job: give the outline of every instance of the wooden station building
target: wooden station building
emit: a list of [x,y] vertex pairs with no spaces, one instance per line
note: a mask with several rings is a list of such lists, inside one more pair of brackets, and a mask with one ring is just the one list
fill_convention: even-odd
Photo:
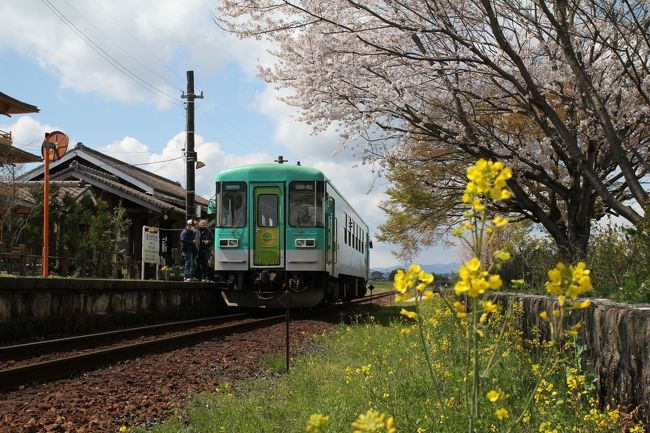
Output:
[[[156,227],[160,228],[160,246],[161,264],[180,265],[179,240],[180,231],[185,227],[186,209],[186,190],[178,183],[90,148],[78,142],[75,147],[70,148],[62,158],[50,163],[50,182],[74,189],[74,194],[81,194],[90,190],[95,200],[102,200],[108,203],[110,210],[120,204],[126,209],[126,216],[131,222],[127,238],[126,253],[131,263],[139,264],[141,260],[143,226]],[[20,180],[24,186],[43,182],[44,166],[42,165],[21,176]],[[196,205],[201,207],[203,216],[207,210],[208,200],[198,195],[195,199]]]

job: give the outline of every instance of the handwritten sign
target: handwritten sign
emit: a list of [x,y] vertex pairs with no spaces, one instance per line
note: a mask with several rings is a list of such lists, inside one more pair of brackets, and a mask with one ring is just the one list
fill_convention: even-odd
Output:
[[153,227],[143,226],[142,239],[142,257],[144,263],[152,263],[157,264],[159,263],[160,247],[160,240],[159,231],[157,227]]

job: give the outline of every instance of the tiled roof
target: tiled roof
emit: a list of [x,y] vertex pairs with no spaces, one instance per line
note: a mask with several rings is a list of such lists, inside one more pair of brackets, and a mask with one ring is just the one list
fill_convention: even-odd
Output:
[[72,177],[87,181],[88,183],[101,185],[112,189],[124,198],[128,200],[141,202],[150,205],[149,207],[156,208],[166,213],[171,213],[179,215],[185,215],[185,209],[180,208],[162,200],[155,198],[148,194],[121,183],[117,177],[109,173],[86,166],[82,165],[75,161],[69,167],[55,174],[57,179],[66,179]]
[[12,164],[13,163],[19,163],[38,162],[42,161],[41,157],[27,152],[15,147],[15,146],[0,143],[0,166],[4,163]]
[[34,113],[40,111],[37,107],[23,102],[0,92],[0,114],[8,115],[15,114]]
[[[179,183],[155,174],[141,168],[112,157],[90,148],[80,143],[73,148],[68,150],[68,154],[64,158],[74,158],[82,165],[88,168],[93,163],[81,163],[85,159],[91,158],[101,163],[100,170],[95,170],[113,175],[113,179],[118,182],[122,180],[122,184],[128,183],[132,180],[147,186],[154,194],[158,193],[169,196],[179,202],[184,203],[186,198],[186,191]],[[42,177],[42,167],[39,167],[23,175],[23,179],[36,179]],[[195,199],[196,204],[207,206],[209,200],[197,195]],[[130,186],[124,185],[130,190],[137,190],[135,185]]]
[[26,189],[13,183],[7,182],[0,182],[0,201],[8,201],[8,200],[20,202],[24,205],[29,204],[33,204],[33,201],[31,195]]
[[[0,182],[0,200],[10,200],[14,201],[16,205],[27,207],[32,207],[35,203],[34,199],[29,190],[41,186],[43,182],[37,181],[35,182]],[[51,181],[49,185],[57,187],[54,199],[62,199],[66,194],[76,200],[84,194],[92,190],[89,185],[82,186],[82,182],[69,182],[71,181],[61,182]]]

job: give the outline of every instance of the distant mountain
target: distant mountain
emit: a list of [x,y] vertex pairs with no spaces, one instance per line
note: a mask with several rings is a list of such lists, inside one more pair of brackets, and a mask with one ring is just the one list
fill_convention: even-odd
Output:
[[[448,263],[446,264],[439,264],[421,265],[422,269],[427,272],[437,274],[446,274],[454,272],[458,272],[457,271],[461,263]],[[371,268],[371,272],[375,271],[383,273],[388,274],[394,270],[400,268],[406,269],[409,266],[405,265],[398,266],[379,268]]]

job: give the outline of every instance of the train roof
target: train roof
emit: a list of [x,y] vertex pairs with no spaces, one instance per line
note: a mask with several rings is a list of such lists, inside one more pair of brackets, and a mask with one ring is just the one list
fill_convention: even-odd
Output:
[[226,170],[219,173],[216,178],[217,181],[289,181],[293,180],[314,181],[323,181],[327,180],[323,172],[317,169],[298,165],[273,163],[264,163],[243,166]]

